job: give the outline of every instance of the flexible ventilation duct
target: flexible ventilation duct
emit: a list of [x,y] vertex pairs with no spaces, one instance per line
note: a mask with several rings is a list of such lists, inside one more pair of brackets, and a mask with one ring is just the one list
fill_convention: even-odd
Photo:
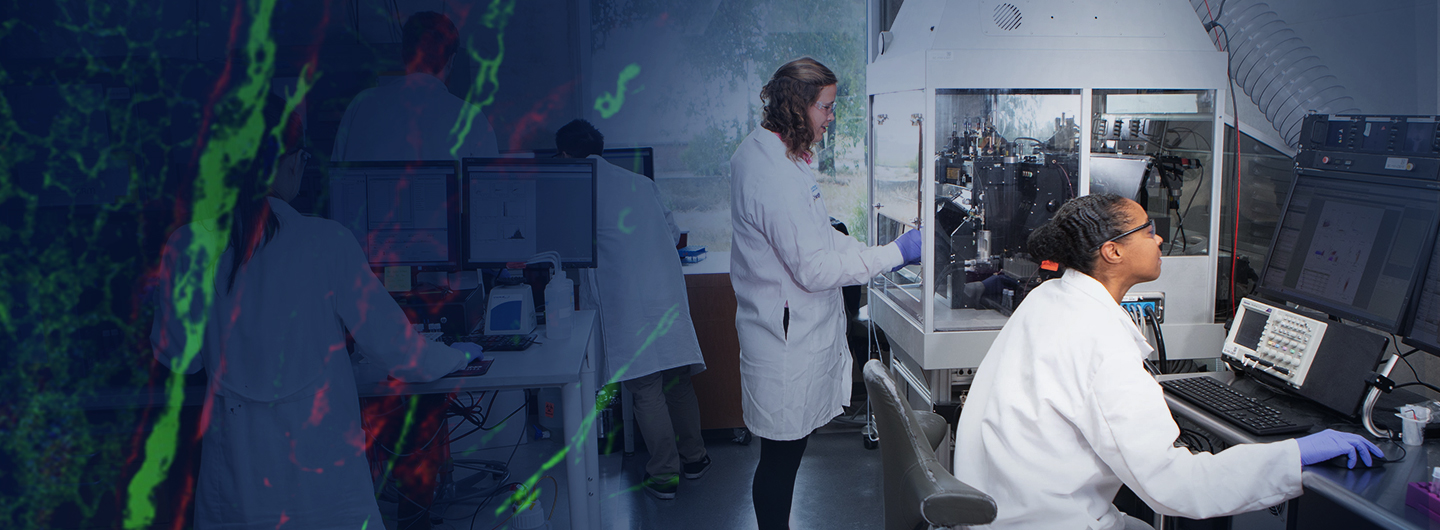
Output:
[[[1360,112],[1339,81],[1303,41],[1266,3],[1226,0],[1222,3],[1190,0],[1202,23],[1216,22],[1226,28],[1224,33],[1219,27],[1211,29],[1210,34],[1223,42],[1227,31],[1229,38],[1230,76],[1259,108],[1289,146],[1296,149],[1303,117],[1310,112],[1335,114]],[[1211,11],[1223,7],[1222,13]]]

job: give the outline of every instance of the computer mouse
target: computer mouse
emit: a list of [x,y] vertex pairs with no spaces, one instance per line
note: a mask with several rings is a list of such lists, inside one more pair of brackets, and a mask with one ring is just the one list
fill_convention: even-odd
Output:
[[[1372,454],[1371,465],[1367,467],[1363,459],[1358,457],[1353,470],[1362,470],[1370,468],[1381,468],[1386,462],[1386,458],[1382,457],[1378,457]],[[1352,469],[1348,467],[1349,458],[1348,455],[1342,455],[1321,462],[1320,465],[1345,469]]]

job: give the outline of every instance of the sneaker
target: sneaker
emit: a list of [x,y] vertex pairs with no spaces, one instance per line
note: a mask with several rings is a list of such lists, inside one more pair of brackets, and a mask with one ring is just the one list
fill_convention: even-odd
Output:
[[660,500],[674,500],[679,484],[678,475],[668,480],[659,480],[647,473],[646,474],[642,483],[647,493]]
[[684,476],[688,479],[699,479],[704,475],[710,466],[711,460],[707,455],[701,460],[696,462],[683,464],[683,470]]

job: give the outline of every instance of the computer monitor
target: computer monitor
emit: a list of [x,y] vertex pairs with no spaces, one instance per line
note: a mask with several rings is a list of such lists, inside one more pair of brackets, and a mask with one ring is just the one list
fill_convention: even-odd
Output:
[[467,265],[482,268],[502,268],[508,263],[525,261],[539,252],[552,251],[559,253],[563,268],[592,268],[596,266],[596,161],[591,159],[537,158],[533,159],[467,158],[462,161],[464,178],[464,203],[465,257]]
[[455,161],[421,162],[333,162],[329,168],[329,218],[342,224],[355,234],[371,266],[415,266],[432,270],[458,270],[461,260],[461,238],[459,180]]
[[1259,285],[1259,293],[1357,322],[1385,332],[1400,333],[1406,312],[1433,248],[1437,224],[1440,220],[1440,183],[1415,180],[1302,169],[1298,171],[1285,207],[1281,222],[1272,241]]
[[1416,299],[1405,328],[1402,332],[1405,336],[1403,343],[1435,355],[1440,355],[1440,255],[1440,245],[1438,245],[1430,257],[1426,274],[1416,288]]
[[[622,148],[606,149],[601,153],[601,157],[611,164],[655,180],[653,147],[636,147],[634,148]],[[557,149],[543,149],[534,151],[535,158],[553,158],[557,154]]]

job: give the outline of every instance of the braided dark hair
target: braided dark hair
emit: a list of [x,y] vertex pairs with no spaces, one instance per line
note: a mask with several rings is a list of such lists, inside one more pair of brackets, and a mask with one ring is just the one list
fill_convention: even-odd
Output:
[[1089,274],[1093,270],[1099,247],[1107,240],[1121,234],[1127,225],[1134,221],[1124,210],[1129,200],[1116,194],[1092,194],[1069,200],[1058,209],[1052,219],[1032,232],[1027,241],[1028,250],[1034,258],[1056,262],[1065,267]]
[[764,104],[761,125],[768,130],[779,134],[787,149],[787,157],[796,161],[809,155],[811,144],[817,141],[808,118],[807,109],[817,102],[822,88],[839,83],[837,77],[829,68],[808,56],[787,63],[779,68],[761,90],[760,96]]

